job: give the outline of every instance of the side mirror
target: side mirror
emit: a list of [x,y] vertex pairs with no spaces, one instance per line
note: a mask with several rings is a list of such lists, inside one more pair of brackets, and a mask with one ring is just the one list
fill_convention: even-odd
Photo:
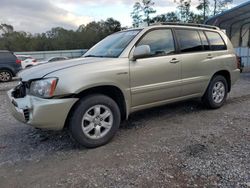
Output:
[[151,54],[150,46],[148,45],[140,45],[142,46],[135,47],[135,49],[133,55],[133,60],[135,60],[139,58],[142,58],[150,56]]

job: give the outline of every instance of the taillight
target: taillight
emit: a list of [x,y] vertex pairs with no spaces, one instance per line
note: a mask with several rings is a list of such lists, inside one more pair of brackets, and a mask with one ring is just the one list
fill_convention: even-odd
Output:
[[33,59],[32,62],[37,62],[37,60],[35,59]]
[[16,58],[16,63],[19,64],[21,64],[21,60],[17,59]]
[[241,67],[241,57],[237,56],[236,57],[237,68],[240,69]]

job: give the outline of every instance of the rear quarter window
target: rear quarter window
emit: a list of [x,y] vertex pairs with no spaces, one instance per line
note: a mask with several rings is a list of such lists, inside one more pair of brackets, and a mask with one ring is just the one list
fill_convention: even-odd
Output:
[[226,50],[227,48],[224,41],[223,40],[219,33],[210,31],[205,31],[205,33],[207,37],[210,44],[210,46],[211,50],[215,51],[220,50]]

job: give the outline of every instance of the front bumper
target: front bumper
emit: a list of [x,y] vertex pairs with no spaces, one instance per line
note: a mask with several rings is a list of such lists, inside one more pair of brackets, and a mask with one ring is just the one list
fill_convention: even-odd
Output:
[[10,102],[10,108],[13,115],[16,119],[22,122],[33,126],[37,128],[53,130],[59,130],[63,129],[66,120],[69,112],[71,108],[75,103],[78,99],[74,98],[64,99],[44,99],[33,96],[27,95],[23,98],[14,98],[12,95],[13,90],[9,90],[7,94],[8,94],[9,104]]

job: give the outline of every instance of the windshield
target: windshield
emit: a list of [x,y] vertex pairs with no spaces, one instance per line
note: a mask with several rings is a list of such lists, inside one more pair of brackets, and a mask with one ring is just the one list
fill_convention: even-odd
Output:
[[101,41],[87,52],[83,57],[114,57],[114,58],[119,56],[127,46],[135,37],[141,30],[129,30],[131,31],[126,31],[113,34],[107,37]]

